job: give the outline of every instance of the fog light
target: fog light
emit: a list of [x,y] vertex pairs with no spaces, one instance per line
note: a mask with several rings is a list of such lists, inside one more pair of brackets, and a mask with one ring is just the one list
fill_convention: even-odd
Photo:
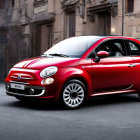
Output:
[[34,89],[31,88],[29,92],[30,95],[33,95],[34,93]]
[[43,82],[40,82],[44,85],[49,85],[53,83],[54,81],[54,79],[52,78],[48,78],[41,81]]
[[6,85],[6,90],[9,91],[10,86],[8,85]]

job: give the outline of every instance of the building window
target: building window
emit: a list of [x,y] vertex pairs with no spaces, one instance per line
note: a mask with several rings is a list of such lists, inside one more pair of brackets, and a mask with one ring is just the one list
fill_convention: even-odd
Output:
[[134,0],[126,0],[126,13],[133,13],[134,9]]

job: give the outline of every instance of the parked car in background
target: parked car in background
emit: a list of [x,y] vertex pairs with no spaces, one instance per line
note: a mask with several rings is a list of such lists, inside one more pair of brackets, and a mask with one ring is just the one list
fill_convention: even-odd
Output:
[[135,39],[127,37],[115,36],[81,36],[77,37],[73,37],[60,42],[45,52],[42,56],[35,58],[28,59],[18,63],[10,70],[8,75],[5,81],[6,93],[11,96],[13,96],[22,101],[27,98],[43,98],[55,101],[61,101],[63,105],[71,109],[74,109],[81,106],[86,99],[93,96],[112,94],[131,93],[137,93],[139,96],[140,90],[140,42]]

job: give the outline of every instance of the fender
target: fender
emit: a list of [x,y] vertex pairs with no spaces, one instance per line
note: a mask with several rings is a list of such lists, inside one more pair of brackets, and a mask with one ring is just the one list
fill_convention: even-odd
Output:
[[[56,77],[59,77],[57,76],[61,77],[61,82],[58,88],[58,91],[62,90],[60,91],[62,92],[64,84],[71,79],[78,79],[82,81],[83,82],[84,80],[84,84],[87,84],[85,85],[87,88],[87,92],[88,94],[92,93],[92,80],[90,74],[91,73],[89,73],[84,69],[80,68],[80,66],[76,66],[78,67],[71,67],[59,68],[59,71]],[[57,96],[55,97],[60,97],[58,96],[62,93],[58,92],[56,94]]]

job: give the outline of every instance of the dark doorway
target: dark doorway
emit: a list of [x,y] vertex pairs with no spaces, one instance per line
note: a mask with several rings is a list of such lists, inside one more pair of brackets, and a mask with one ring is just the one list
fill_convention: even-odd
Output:
[[2,0],[0,0],[0,9],[5,9],[6,7],[6,1]]
[[98,15],[98,34],[103,35],[110,35],[111,33],[111,13],[106,11],[102,12],[101,11]]
[[5,75],[6,71],[5,67],[6,61],[6,56],[5,58],[6,50],[6,37],[4,36],[0,36],[0,82],[3,82],[5,78],[6,74]]
[[126,10],[126,13],[132,13],[134,10],[134,0],[126,0],[125,5],[126,5],[126,9],[125,7]]
[[75,12],[70,12],[69,15],[69,37],[75,36],[75,21],[76,23],[75,18]]
[[52,25],[46,24],[44,24],[40,26],[40,54],[42,54],[52,46]]

